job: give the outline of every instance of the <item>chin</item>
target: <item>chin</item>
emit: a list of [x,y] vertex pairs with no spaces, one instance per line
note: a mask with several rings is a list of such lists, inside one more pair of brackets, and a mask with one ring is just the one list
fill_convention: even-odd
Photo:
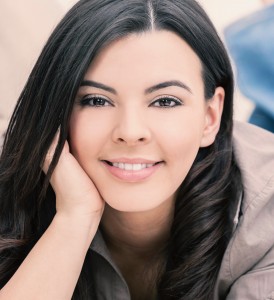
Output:
[[[169,196],[163,198],[158,196],[157,198],[153,197],[150,197],[142,195],[143,196],[140,196],[135,199],[134,197],[130,196],[126,198],[120,197],[116,200],[113,196],[110,201],[109,198],[103,198],[107,204],[109,206],[113,209],[117,211],[124,212],[146,212],[151,211],[157,208],[166,204],[168,205],[169,200],[166,199],[171,199],[171,197]],[[158,199],[153,201],[151,199]]]

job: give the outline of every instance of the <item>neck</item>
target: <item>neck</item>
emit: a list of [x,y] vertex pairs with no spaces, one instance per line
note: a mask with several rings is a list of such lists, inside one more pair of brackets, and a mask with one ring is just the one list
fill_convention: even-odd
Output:
[[138,257],[146,257],[153,256],[165,246],[169,237],[171,224],[172,224],[174,209],[174,200],[167,200],[158,207],[152,210],[143,212],[125,212],[117,211],[106,204],[101,223],[102,231],[107,244],[111,252],[115,252],[124,255],[128,254],[132,256],[135,255]]

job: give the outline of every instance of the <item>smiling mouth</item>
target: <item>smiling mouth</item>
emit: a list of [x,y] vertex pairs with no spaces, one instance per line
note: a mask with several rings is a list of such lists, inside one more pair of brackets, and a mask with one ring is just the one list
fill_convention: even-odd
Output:
[[110,166],[120,169],[128,171],[138,171],[155,166],[163,162],[164,161],[160,161],[153,164],[133,164],[118,162],[113,163],[109,161],[105,160],[102,160]]

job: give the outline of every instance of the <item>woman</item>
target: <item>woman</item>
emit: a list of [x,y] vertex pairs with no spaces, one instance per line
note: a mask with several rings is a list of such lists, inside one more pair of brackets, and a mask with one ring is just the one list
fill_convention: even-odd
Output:
[[[195,1],[85,0],[77,3],[64,18],[49,39],[22,93],[8,128],[1,158],[1,232],[0,299],[132,299],[257,299],[258,292],[265,299],[274,290],[270,283],[273,278],[271,248],[273,244],[273,224],[269,224],[267,235],[260,243],[261,247],[251,255],[243,237],[246,228],[250,228],[252,233],[265,237],[262,225],[270,219],[270,211],[273,207],[273,163],[268,152],[273,149],[273,137],[269,134],[240,126],[232,145],[233,76],[226,52],[206,14]],[[259,260],[261,268],[268,267],[266,274],[269,284],[264,280],[250,298],[249,273]],[[257,168],[258,176],[262,181],[244,188],[238,161],[242,164],[243,176],[249,169],[250,159]],[[264,140],[268,147],[263,156],[251,148],[249,140],[255,131],[258,142]],[[246,208],[257,188],[264,196],[252,213]],[[250,227],[251,216],[258,211],[264,213],[260,218],[259,231]],[[248,261],[241,265],[242,255],[248,255]]]

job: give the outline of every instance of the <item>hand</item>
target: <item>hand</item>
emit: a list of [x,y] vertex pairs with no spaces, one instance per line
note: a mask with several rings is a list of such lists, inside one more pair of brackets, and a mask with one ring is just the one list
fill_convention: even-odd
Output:
[[[60,157],[51,177],[50,182],[56,194],[56,206],[57,214],[62,215],[67,215],[70,219],[75,217],[80,220],[86,222],[97,222],[99,224],[104,208],[104,202],[92,180],[88,176],[74,157],[70,152],[68,142],[66,141]],[[50,164],[58,142],[59,133],[57,133],[46,157],[43,167],[44,172],[46,173]]]

